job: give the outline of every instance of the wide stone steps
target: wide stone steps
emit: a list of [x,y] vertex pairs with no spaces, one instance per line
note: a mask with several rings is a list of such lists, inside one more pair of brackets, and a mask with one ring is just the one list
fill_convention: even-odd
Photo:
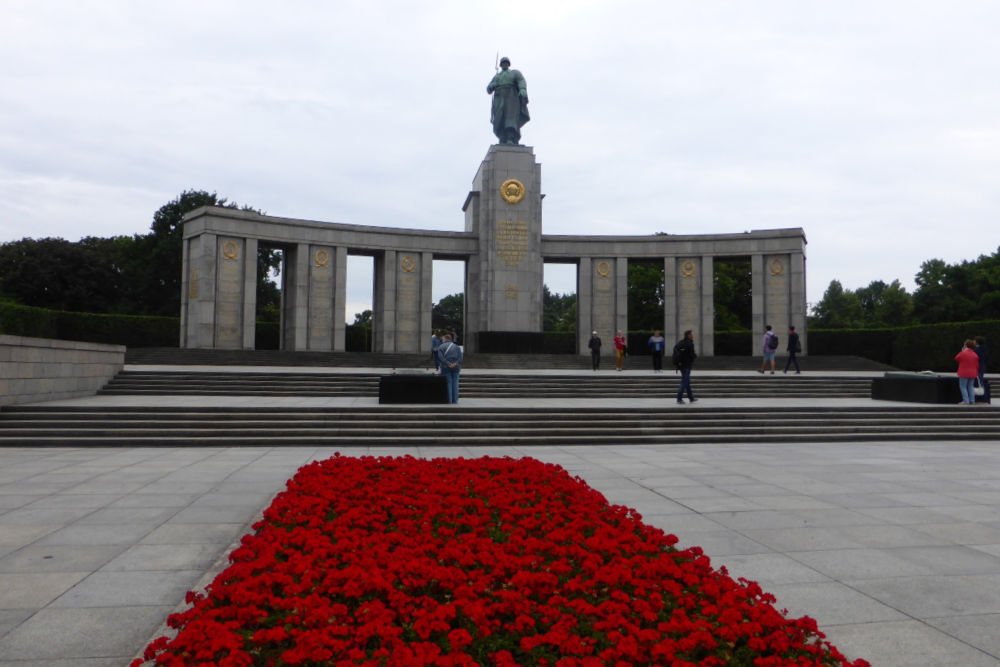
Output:
[[[298,373],[123,371],[100,391],[104,395],[304,396],[311,397],[330,397],[345,396],[372,397],[378,395],[379,374],[323,373]],[[461,393],[463,397],[526,398],[534,397],[557,398],[646,398],[669,395],[676,391],[680,378],[671,372],[638,376],[611,371],[592,374],[560,375],[494,375],[464,374],[461,379]],[[749,373],[745,376],[695,375],[695,393],[702,398],[739,398],[760,397],[762,392],[769,396],[811,398],[870,398],[871,379],[861,377],[814,377],[778,374],[773,376]]]
[[771,409],[701,408],[689,405],[683,408],[600,409],[580,408],[489,409],[435,406],[406,408],[149,408],[129,407],[72,409],[55,406],[10,406],[0,412],[0,445],[99,446],[148,446],[171,445],[199,446],[359,446],[594,445],[720,442],[782,442],[890,440],[1000,440],[1000,412],[985,408],[919,406],[915,407]]

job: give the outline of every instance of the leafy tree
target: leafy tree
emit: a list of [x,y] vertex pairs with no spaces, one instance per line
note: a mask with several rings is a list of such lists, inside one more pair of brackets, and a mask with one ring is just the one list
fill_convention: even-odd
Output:
[[638,261],[628,263],[628,325],[630,330],[654,330],[663,328],[664,316],[664,273],[662,263]]
[[463,337],[464,309],[464,294],[460,293],[446,296],[432,306],[432,330],[454,330],[461,341]]
[[543,331],[560,332],[576,332],[577,302],[575,294],[564,294],[552,293],[547,285],[543,285]]
[[979,319],[994,319],[1000,317],[1000,250],[988,256],[984,255],[973,261],[964,261],[959,264],[948,264],[938,258],[923,262],[915,278],[918,287],[913,296],[914,314],[921,323],[930,323]]
[[862,325],[864,320],[863,309],[857,294],[849,290],[845,290],[839,281],[832,280],[820,301],[813,309],[814,315],[813,325],[820,328],[854,328]]
[[76,243],[59,238],[25,239],[0,245],[0,289],[9,297],[21,304],[60,310],[81,310],[85,307],[93,312],[102,313],[115,312],[120,300],[124,280],[117,257],[116,240],[87,237]]
[[749,259],[733,258],[714,262],[714,326],[716,331],[750,330],[752,325],[752,282],[751,265]]

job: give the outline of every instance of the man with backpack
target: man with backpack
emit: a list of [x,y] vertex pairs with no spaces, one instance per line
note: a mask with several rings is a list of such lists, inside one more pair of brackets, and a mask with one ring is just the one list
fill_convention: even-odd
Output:
[[691,404],[697,401],[692,392],[690,377],[692,364],[697,357],[695,351],[692,330],[684,331],[684,337],[674,346],[672,358],[672,362],[681,375],[681,382],[677,394],[677,404],[684,404],[683,396],[686,391]]
[[770,362],[770,373],[775,375],[775,357],[779,343],[778,336],[772,331],[772,327],[769,324],[765,326],[765,332],[762,343],[762,348],[763,358],[761,367],[757,372],[764,374],[767,363]]
[[802,351],[801,344],[798,333],[795,330],[795,326],[789,326],[788,342],[787,345],[788,359],[783,373],[787,373],[791,365],[794,364],[796,374],[800,374],[801,372],[796,355]]

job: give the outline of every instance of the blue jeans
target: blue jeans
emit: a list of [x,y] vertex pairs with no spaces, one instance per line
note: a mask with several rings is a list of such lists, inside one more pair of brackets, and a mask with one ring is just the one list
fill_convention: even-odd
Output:
[[976,378],[969,378],[959,377],[959,385],[963,400],[964,403],[975,403],[975,397],[973,387]]
[[691,387],[690,374],[691,376],[691,367],[680,368],[681,378],[681,383],[677,395],[677,400],[682,400],[683,395],[686,391],[689,399],[694,400],[694,398]]
[[446,381],[447,387],[448,403],[458,403],[459,391],[459,382],[460,368],[450,368],[443,364],[441,365],[441,375],[443,375]]

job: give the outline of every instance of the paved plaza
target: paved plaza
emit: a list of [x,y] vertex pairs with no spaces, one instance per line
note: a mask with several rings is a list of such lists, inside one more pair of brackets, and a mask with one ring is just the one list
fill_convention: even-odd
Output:
[[[697,545],[732,575],[757,581],[794,615],[810,614],[844,654],[867,659],[876,667],[959,665],[968,667],[1000,665],[1000,442],[884,442],[788,444],[761,444],[424,448],[340,448],[346,455],[483,456],[528,456],[559,464],[603,493],[610,502],[635,507],[647,522],[679,536],[682,546]],[[48,448],[0,447],[0,667],[117,667],[127,664],[161,628],[166,616],[183,602],[184,592],[205,582],[224,561],[226,552],[301,465],[334,454],[333,449],[256,447],[198,448]],[[136,404],[133,398],[92,397],[62,404]],[[263,400],[243,397],[239,404]]]

